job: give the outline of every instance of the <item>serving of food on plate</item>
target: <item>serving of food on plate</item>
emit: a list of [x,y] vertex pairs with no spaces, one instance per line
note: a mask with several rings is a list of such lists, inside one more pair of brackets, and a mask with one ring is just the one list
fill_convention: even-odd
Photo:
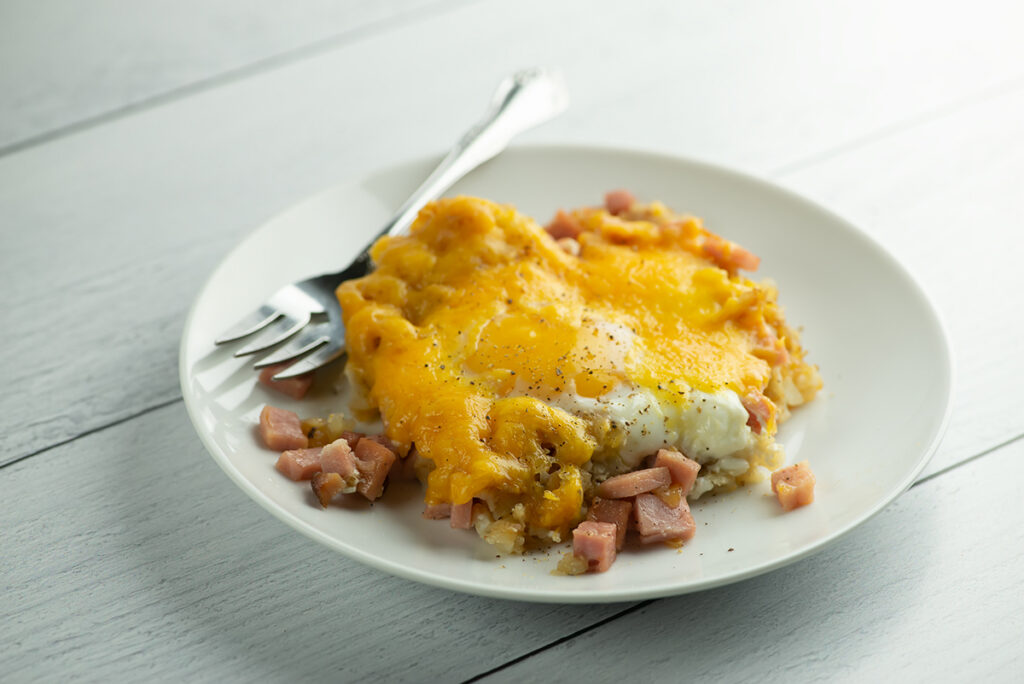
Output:
[[[926,295],[897,261],[861,230],[812,202],[762,180],[701,162],[638,151],[551,145],[510,148],[451,187],[451,198],[425,205],[413,232],[376,243],[374,268],[325,295],[351,354],[317,373],[272,389],[255,384],[251,361],[214,342],[227,325],[279,287],[359,258],[365,226],[381,225],[437,161],[411,161],[326,190],[292,207],[255,231],[224,258],[196,298],[183,332],[180,363],[182,394],[198,436],[232,483],[285,524],[350,558],[398,576],[458,591],[521,600],[593,603],[676,595],[750,578],[813,554],[878,513],[913,482],[937,446],[949,414],[952,376],[948,338]],[[264,410],[267,422],[295,441],[267,451],[256,427]],[[596,204],[601,191],[616,186],[634,189],[641,201],[616,192],[601,206],[557,213],[559,207]],[[561,573],[595,570],[576,577],[552,576],[561,555],[578,544]],[[610,572],[611,527],[627,536]],[[296,451],[280,467],[307,480],[297,484],[273,467],[284,451]],[[672,213],[665,206],[700,214],[707,222]],[[291,374],[264,370],[264,382]],[[475,197],[513,202],[515,209]],[[282,359],[277,349],[259,362]],[[539,216],[551,232],[524,216]]]
[[[779,503],[788,510],[813,502],[814,477],[806,462],[782,468],[785,458],[774,434],[793,409],[813,399],[823,385],[816,367],[808,363],[797,332],[785,322],[775,286],[742,275],[758,269],[758,256],[708,230],[699,218],[675,213],[659,202],[641,203],[627,191],[612,191],[601,206],[559,212],[545,228],[509,206],[465,195],[427,204],[406,236],[381,238],[372,248],[373,272],[337,288],[346,330],[346,376],[358,400],[327,417],[305,416],[267,405],[260,414],[261,434],[267,446],[282,452],[276,467],[291,479],[308,481],[322,506],[351,495],[377,500],[390,480],[417,479],[424,485],[424,517],[448,520],[452,528],[471,529],[501,554],[517,554],[569,541],[574,545],[557,568],[564,575],[608,570],[629,533],[645,544],[684,545],[697,531],[688,502],[764,480],[769,471]],[[310,376],[275,382],[273,367],[260,376],[265,385],[298,398],[310,387]],[[374,435],[355,433],[350,416],[364,421],[379,418],[384,431]]]

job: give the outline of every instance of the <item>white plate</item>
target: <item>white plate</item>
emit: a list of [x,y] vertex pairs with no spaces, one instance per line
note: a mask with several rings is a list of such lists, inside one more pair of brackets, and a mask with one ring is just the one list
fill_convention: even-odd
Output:
[[180,355],[180,375],[185,402],[197,431],[218,464],[249,496],[295,529],[359,561],[412,580],[476,594],[525,600],[565,602],[607,602],[678,594],[724,584],[756,575],[804,557],[870,518],[909,486],[936,448],[949,411],[952,366],[947,339],[936,313],[919,287],[898,263],[862,232],[824,209],[763,181],[694,161],[635,152],[584,147],[518,147],[508,151],[458,184],[450,194],[474,194],[513,205],[544,222],[557,208],[599,203],[605,189],[630,188],[643,200],[661,200],[676,209],[704,217],[710,229],[749,248],[763,258],[757,276],[774,278],[789,322],[805,328],[804,341],[826,382],[821,396],[783,425],[779,435],[791,461],[809,459],[818,480],[815,504],[783,514],[764,484],[698,503],[693,507],[699,533],[685,548],[636,549],[622,554],[608,573],[573,578],[549,574],[564,548],[533,555],[500,558],[472,533],[452,530],[442,521],[423,521],[417,487],[394,487],[377,506],[318,507],[308,486],[287,480],[274,470],[275,455],[258,445],[254,427],[262,404],[270,402],[312,416],[340,410],[342,401],[330,393],[298,404],[257,387],[249,367],[211,344],[214,336],[243,312],[253,308],[281,284],[346,264],[428,172],[434,160],[420,161],[378,173],[309,198],[255,231],[224,260],[203,288],[185,326]]

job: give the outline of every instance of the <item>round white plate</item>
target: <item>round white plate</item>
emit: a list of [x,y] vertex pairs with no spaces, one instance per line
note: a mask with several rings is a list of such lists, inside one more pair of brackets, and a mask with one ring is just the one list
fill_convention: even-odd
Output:
[[749,248],[763,258],[757,276],[776,280],[789,323],[803,327],[810,360],[820,366],[826,388],[814,402],[798,410],[778,433],[790,461],[809,460],[817,478],[816,501],[810,506],[783,514],[765,484],[695,503],[696,537],[683,548],[627,549],[607,573],[575,577],[550,574],[565,547],[539,554],[500,558],[471,532],[451,530],[444,521],[423,521],[421,495],[415,486],[393,487],[377,505],[357,504],[320,509],[306,483],[292,483],[273,469],[276,455],[259,445],[255,428],[260,407],[269,402],[310,417],[344,409],[344,400],[326,388],[317,396],[297,403],[258,387],[248,364],[213,346],[214,336],[284,283],[345,265],[428,173],[434,160],[423,160],[377,173],[311,197],[259,228],[224,260],[203,288],[186,322],[180,354],[180,376],[185,402],[198,434],[219,465],[250,497],[295,529],[353,558],[396,575],[455,590],[496,597],[552,602],[606,602],[679,594],[745,579],[807,556],[874,515],[910,485],[937,446],[950,406],[951,362],[946,334],[929,300],[904,269],[864,233],[828,211],[773,185],[732,171],[684,159],[613,149],[541,146],[512,148],[459,183],[449,194],[473,194],[512,205],[545,223],[558,208],[600,203],[604,190],[629,187],[644,201],[659,200],[676,209],[703,217],[710,229]]

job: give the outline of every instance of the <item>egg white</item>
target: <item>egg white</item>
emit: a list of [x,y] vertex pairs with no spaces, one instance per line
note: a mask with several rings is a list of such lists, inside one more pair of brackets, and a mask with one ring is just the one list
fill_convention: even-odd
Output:
[[616,449],[599,449],[593,464],[594,472],[600,479],[640,467],[643,459],[661,448],[674,447],[705,466],[690,496],[695,498],[712,488],[709,475],[722,474],[734,477],[748,471],[749,463],[746,457],[754,446],[755,436],[747,425],[748,415],[736,393],[727,388],[711,394],[691,388],[684,400],[663,401],[646,388],[629,385],[621,385],[601,397],[591,398],[581,396],[567,387],[561,393],[536,397],[553,406],[592,423],[611,422]]

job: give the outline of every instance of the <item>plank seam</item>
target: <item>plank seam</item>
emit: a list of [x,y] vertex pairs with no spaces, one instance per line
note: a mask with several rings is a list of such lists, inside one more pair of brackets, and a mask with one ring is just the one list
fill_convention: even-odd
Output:
[[78,434],[28,453],[15,456],[5,461],[0,462],[0,470],[21,461],[47,452],[93,434],[121,424],[179,402],[184,399],[180,396],[152,405],[140,411],[105,424],[93,427]]
[[956,462],[918,479],[913,483],[909,489],[916,487],[946,473],[962,466],[973,462],[989,454],[999,450],[1024,438],[1024,433],[1020,433],[992,446],[985,449],[960,461]]
[[426,19],[453,11],[480,0],[438,0],[400,15],[377,20],[351,30],[341,32],[198,80],[141,99],[28,137],[0,148],[1,158],[102,126],[161,106],[269,71],[321,55],[395,28],[405,27]]
[[[465,680],[464,684],[481,681],[482,679],[576,638],[602,626],[608,624],[641,608],[652,604],[662,599],[652,599],[634,605],[625,610],[607,617],[597,622],[531,651],[505,663],[475,676],[471,679]],[[915,481],[908,489],[912,489],[955,469],[972,462],[1018,441],[1024,439],[1024,431],[963,460],[948,466]]]
[[785,164],[768,173],[767,177],[782,177],[799,172],[831,160],[858,149],[900,134],[919,126],[943,119],[979,104],[1006,96],[1020,89],[1024,84],[1024,75],[1021,75],[910,118],[881,127],[863,135],[809,156]]
[[[655,603],[658,599],[651,599],[634,604],[623,610],[564,636],[463,681],[466,684],[474,683],[535,656],[547,650],[557,647],[589,632]],[[137,413],[88,430],[80,434],[0,464],[0,469],[34,456],[41,454],[79,439],[116,426],[182,401],[183,397],[179,396],[151,406]],[[916,480],[908,489],[912,489],[951,471],[1024,439],[1023,431],[964,459]]]
[[640,602],[590,625],[562,637],[546,645],[540,647],[464,681],[463,684],[469,684],[480,681],[484,678],[532,657],[546,650],[557,646],[613,621],[653,604],[656,600],[652,599]]

